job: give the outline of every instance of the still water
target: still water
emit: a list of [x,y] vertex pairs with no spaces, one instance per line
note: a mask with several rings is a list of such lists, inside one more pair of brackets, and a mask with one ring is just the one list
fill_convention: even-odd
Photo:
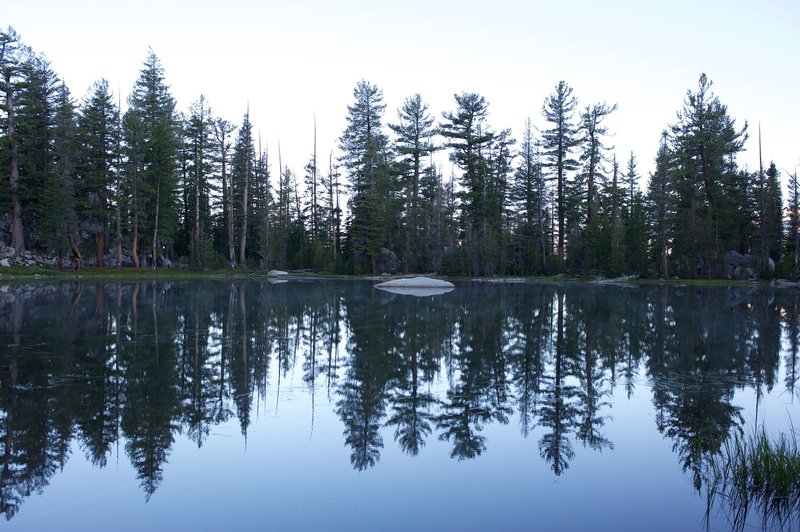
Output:
[[[703,530],[729,530],[731,510],[719,498],[708,508],[707,462],[728,436],[764,426],[771,435],[790,432],[799,419],[800,297],[796,291],[766,288],[618,287],[613,286],[463,283],[450,293],[424,296],[386,293],[365,281],[291,282],[273,284],[262,280],[88,284],[72,283],[0,287],[0,528],[11,530]],[[749,522],[760,528],[761,515],[753,511]]]

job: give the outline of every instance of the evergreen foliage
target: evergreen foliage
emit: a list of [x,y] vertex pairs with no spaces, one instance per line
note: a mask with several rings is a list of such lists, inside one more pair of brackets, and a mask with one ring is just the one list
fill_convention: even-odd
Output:
[[[176,261],[199,270],[213,267],[287,269],[356,273],[429,272],[456,275],[547,275],[560,273],[712,278],[732,275],[731,256],[743,255],[750,266],[743,272],[767,278],[777,275],[797,278],[800,270],[800,194],[795,175],[789,175],[788,202],[784,205],[780,172],[774,163],[753,173],[735,161],[747,138],[747,124],[739,128],[703,73],[660,139],[653,172],[644,183],[634,153],[619,162],[608,138],[614,135],[605,122],[618,106],[600,103],[579,108],[571,86],[561,80],[542,103],[543,129],[539,132],[529,118],[517,143],[511,131],[491,126],[488,101],[476,92],[454,94],[455,110],[442,113],[438,126],[421,94],[411,94],[397,111],[397,121],[384,128],[385,105],[381,89],[366,80],[356,84],[337,152],[319,156],[315,122],[312,154],[300,175],[280,160],[274,177],[267,152],[247,112],[238,128],[214,114],[203,95],[182,114],[178,112],[158,57],[150,50],[122,113],[105,80],[97,81],[77,106],[48,61],[25,46],[12,28],[0,32],[0,163],[4,185],[0,189],[0,238],[15,248],[51,251],[79,266],[83,258],[104,267],[113,239],[117,266],[154,267]],[[445,180],[436,151],[446,151],[454,167]]]

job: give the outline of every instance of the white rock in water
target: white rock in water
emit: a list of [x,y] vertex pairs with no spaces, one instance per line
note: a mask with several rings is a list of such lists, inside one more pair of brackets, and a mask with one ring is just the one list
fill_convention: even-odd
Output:
[[378,288],[453,288],[454,284],[446,281],[418,276],[419,277],[395,279],[375,285]]
[[272,270],[266,274],[268,277],[272,277],[289,276],[288,272],[279,270]]

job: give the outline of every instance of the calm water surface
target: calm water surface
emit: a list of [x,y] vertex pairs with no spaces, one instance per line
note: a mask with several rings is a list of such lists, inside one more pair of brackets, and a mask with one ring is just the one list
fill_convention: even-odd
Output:
[[[449,294],[422,297],[386,293],[365,282],[208,282],[76,283],[0,287],[0,512],[7,530],[650,530],[729,530],[730,509],[721,501],[707,508],[707,462],[728,436],[763,426],[774,436],[798,425],[800,346],[800,298],[795,291],[764,288],[619,287],[518,284],[460,284]],[[754,510],[749,521],[760,528],[761,516]]]

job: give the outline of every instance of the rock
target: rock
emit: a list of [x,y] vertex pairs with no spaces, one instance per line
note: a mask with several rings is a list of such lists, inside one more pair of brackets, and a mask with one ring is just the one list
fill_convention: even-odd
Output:
[[271,270],[271,271],[267,273],[267,277],[276,277],[289,276],[288,272],[280,270]]
[[[757,258],[751,255],[743,255],[735,251],[730,250],[724,254],[724,260],[727,277],[737,279],[753,279],[759,277],[761,268],[759,266],[759,262]],[[769,258],[766,265],[769,272],[775,272],[775,264],[773,260]]]
[[4,267],[5,268],[10,267],[10,265],[9,260],[4,258],[5,259],[0,260],[0,267]]
[[416,276],[418,277],[396,279],[375,285],[376,288],[400,295],[408,295],[418,297],[424,297],[440,295],[450,292],[454,289],[453,283],[437,279],[427,278],[429,277]]
[[386,248],[380,248],[380,254],[377,258],[377,267],[378,273],[393,273],[397,271],[400,266],[400,260],[394,252]]
[[416,277],[396,279],[374,285],[378,288],[454,288],[454,284],[446,281],[419,276]]

